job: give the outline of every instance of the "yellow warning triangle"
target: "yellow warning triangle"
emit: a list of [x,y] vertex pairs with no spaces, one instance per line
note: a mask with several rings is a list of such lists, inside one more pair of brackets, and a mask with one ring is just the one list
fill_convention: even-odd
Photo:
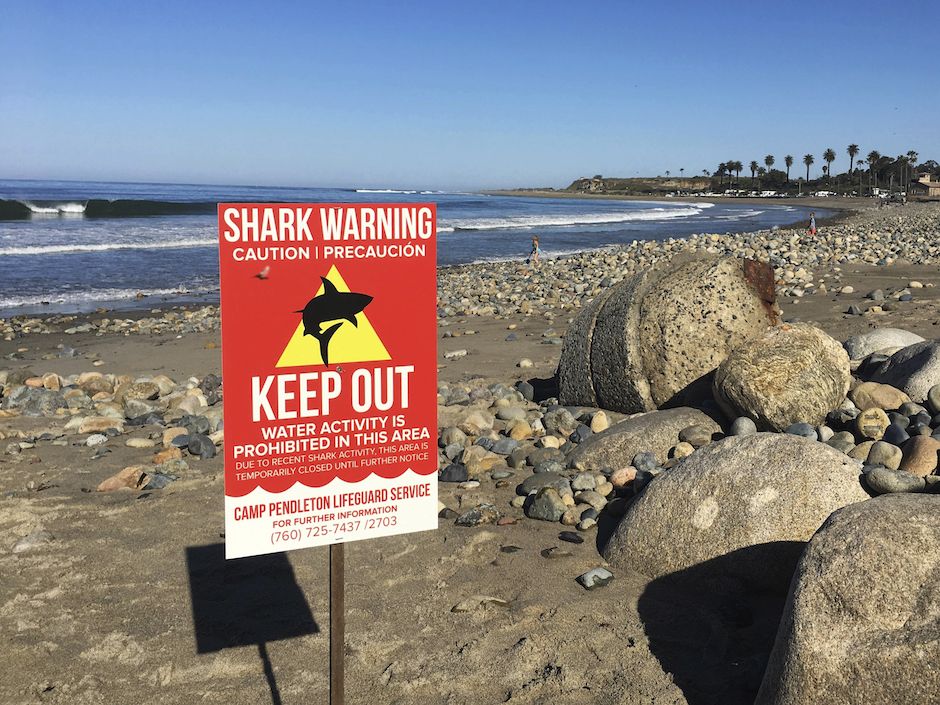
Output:
[[[357,323],[356,327],[345,319],[336,319],[343,321],[330,340],[328,357],[331,364],[386,360],[390,361],[391,357],[364,312],[360,312],[355,316]],[[314,336],[304,336],[304,325],[301,319],[275,367],[314,366],[324,364],[320,351],[320,343]],[[351,291],[334,264],[329,271],[326,277],[340,293],[347,293]],[[324,292],[325,288],[322,283],[315,296],[321,296]],[[325,321],[321,328],[326,329],[330,326]]]

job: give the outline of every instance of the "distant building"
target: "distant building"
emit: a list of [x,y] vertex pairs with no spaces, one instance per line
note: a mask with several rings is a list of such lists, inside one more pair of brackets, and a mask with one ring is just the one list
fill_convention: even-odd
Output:
[[917,181],[912,182],[911,187],[911,191],[913,195],[922,196],[930,198],[940,198],[940,181],[934,180],[931,174],[925,174],[920,176]]

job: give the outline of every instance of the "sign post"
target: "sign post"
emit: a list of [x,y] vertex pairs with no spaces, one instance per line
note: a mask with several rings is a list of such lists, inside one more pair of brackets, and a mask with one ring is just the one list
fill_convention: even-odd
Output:
[[225,503],[226,559],[330,544],[330,670],[331,704],[343,704],[344,602],[344,546],[346,542],[437,528],[436,377],[436,212],[434,204],[247,204],[219,204],[219,228],[225,432]]

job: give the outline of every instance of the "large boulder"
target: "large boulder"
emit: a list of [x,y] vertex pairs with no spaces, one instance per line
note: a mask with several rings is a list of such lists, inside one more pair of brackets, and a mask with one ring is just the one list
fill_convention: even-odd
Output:
[[847,507],[833,514],[813,537],[799,562],[756,705],[800,705],[807,703],[885,705],[926,705],[936,703],[940,692],[940,528],[940,497],[928,495],[889,495]]
[[747,587],[785,592],[805,543],[832,512],[844,506],[869,498],[860,481],[861,464],[827,445],[794,435],[759,433],[755,435],[731,437],[699,449],[680,464],[656,477],[627,511],[603,552],[610,563],[656,578],[695,568],[698,576],[711,564],[718,578],[733,579]]
[[926,400],[930,388],[940,383],[940,341],[925,341],[910,345],[898,351],[874,370],[870,376],[871,381],[888,384],[899,389],[908,395],[915,402],[922,403]]
[[747,416],[753,419],[760,429],[782,431],[793,423],[806,422],[815,426],[824,422],[827,413],[843,401],[851,383],[850,360],[840,343],[810,324],[786,324],[768,330],[762,335],[746,342],[734,350],[719,366],[714,376],[713,391],[718,403],[728,416]]
[[902,329],[890,328],[880,328],[858,335],[850,337],[843,344],[851,360],[861,360],[874,352],[908,346],[925,340],[921,336]]
[[660,464],[666,461],[669,450],[677,444],[680,431],[689,427],[700,425],[711,433],[718,433],[722,429],[712,418],[700,410],[684,407],[650,412],[620,422],[600,433],[590,436],[571,453],[568,461],[573,467],[584,469],[619,468],[630,464],[635,455],[641,452],[652,452]]
[[590,303],[569,327],[558,368],[560,398],[563,404],[596,406],[629,414],[683,404],[708,396],[711,373],[733,348],[762,332],[777,320],[774,303],[773,275],[769,265],[730,258],[683,255],[659,264],[622,282]]

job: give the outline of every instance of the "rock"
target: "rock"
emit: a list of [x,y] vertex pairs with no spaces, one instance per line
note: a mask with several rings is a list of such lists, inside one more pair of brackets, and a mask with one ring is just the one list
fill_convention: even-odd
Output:
[[128,447],[141,449],[148,448],[152,448],[156,445],[154,441],[148,438],[130,438],[124,443]]
[[91,416],[85,418],[78,429],[79,433],[98,433],[110,431],[115,431],[122,434],[124,428],[124,423],[122,419],[118,419],[102,416]]
[[685,458],[692,454],[695,450],[694,446],[686,442],[680,442],[670,450],[669,457],[673,459],[680,459]]
[[665,462],[681,430],[693,425],[699,425],[715,434],[721,432],[720,425],[700,410],[681,407],[673,409],[652,412],[619,422],[604,432],[593,435],[578,446],[569,457],[570,466],[582,469],[596,469],[622,466],[624,462],[643,451],[652,451],[658,464]]
[[20,554],[49,543],[54,540],[54,535],[40,527],[35,529],[15,543],[12,548],[12,554]]
[[924,478],[899,470],[893,470],[883,467],[876,467],[864,475],[866,485],[874,492],[878,494],[911,493],[923,492],[926,484]]
[[160,389],[158,385],[152,382],[137,382],[126,385],[123,385],[116,390],[115,397],[118,401],[125,402],[128,400],[156,400],[160,395]]
[[526,420],[526,411],[524,408],[517,406],[505,406],[498,409],[496,413],[496,418],[502,420],[511,421]]
[[621,489],[630,483],[635,479],[637,471],[635,467],[631,466],[626,466],[626,467],[615,469],[610,476],[610,482],[614,488]]
[[818,435],[814,426],[804,422],[799,422],[789,425],[783,432],[793,435],[796,435],[814,440],[818,440]]
[[735,419],[731,425],[730,434],[734,436],[742,436],[755,434],[758,430],[754,421],[748,417],[742,416]]
[[881,328],[848,338],[843,344],[845,349],[851,360],[860,360],[872,353],[889,348],[903,347],[924,341],[921,336],[901,329],[891,328]]
[[695,448],[703,446],[711,442],[713,438],[713,433],[712,429],[706,426],[698,424],[694,424],[683,429],[679,432],[678,437],[680,441],[688,443]]
[[158,452],[153,456],[152,461],[155,464],[162,464],[174,460],[178,460],[182,459],[182,451],[176,447],[170,447]]
[[859,480],[860,465],[836,450],[810,440],[786,434],[759,433],[751,436],[731,437],[705,446],[673,469],[659,475],[629,507],[603,552],[612,565],[626,567],[655,578],[694,567],[739,580],[757,589],[785,590],[805,542],[834,509],[869,498]]
[[613,580],[614,576],[609,570],[602,568],[595,568],[578,576],[577,581],[587,590],[591,590],[605,586]]
[[58,409],[67,408],[67,403],[61,392],[42,388],[36,388],[24,386],[17,386],[6,396],[2,398],[2,409],[16,410],[24,416],[53,416]]
[[773,299],[773,273],[767,265],[733,259],[704,256],[679,256],[638,273],[600,295],[575,318],[565,338],[558,370],[560,398],[564,404],[581,404],[632,413],[685,403],[707,397],[708,376],[734,347],[759,333],[777,320],[771,306]]
[[567,508],[558,491],[553,487],[542,487],[534,496],[530,497],[525,506],[525,514],[530,518],[543,520],[553,522],[557,522],[561,519]]
[[926,404],[932,414],[940,414],[940,384],[936,384],[929,389],[927,395]]
[[569,531],[562,531],[559,535],[559,539],[566,542],[576,544],[584,544],[584,538],[576,533]]
[[531,437],[534,433],[532,428],[528,422],[524,420],[518,420],[509,428],[509,437],[516,441],[521,441]]
[[940,440],[927,436],[915,436],[903,446],[903,457],[898,469],[920,477],[925,477],[933,473],[938,468],[938,453],[940,453]]
[[592,415],[590,423],[590,430],[594,433],[599,433],[606,430],[610,427],[609,419],[606,413],[602,409]]
[[202,459],[210,459],[215,457],[217,451],[215,446],[211,439],[206,435],[202,434],[193,434],[188,437],[187,449],[189,453]]
[[92,434],[86,438],[85,445],[88,447],[93,447],[101,445],[107,442],[108,438],[106,435],[100,434]]
[[865,463],[872,465],[880,465],[892,470],[897,470],[900,464],[902,457],[901,449],[891,443],[882,441],[878,441],[872,444]]
[[809,702],[830,705],[929,705],[936,703],[940,685],[940,620],[940,593],[936,588],[940,565],[940,497],[904,495],[878,498],[834,512],[811,540],[797,567],[777,636],[755,705],[803,705]]
[[468,474],[466,466],[456,463],[452,463],[441,470],[438,477],[439,482],[460,483],[468,481]]
[[534,365],[531,359],[527,358],[522,358],[517,362],[516,366],[524,369],[528,368],[532,368]]
[[755,420],[758,428],[780,431],[797,422],[807,422],[814,426],[822,424],[828,412],[841,402],[849,388],[851,377],[848,356],[839,343],[816,327],[806,324],[786,324],[774,328],[734,349],[716,370],[713,385],[715,399],[729,417],[746,416]]
[[909,397],[903,392],[891,386],[874,382],[863,382],[850,391],[848,396],[859,409],[864,411],[873,408],[879,408],[886,411],[898,409],[905,403],[910,401]]
[[458,349],[450,351],[443,353],[443,357],[448,360],[453,360],[461,358],[467,356],[469,350],[463,349]]
[[531,494],[545,487],[553,487],[557,490],[561,491],[566,488],[570,493],[570,485],[568,479],[556,473],[550,472],[545,472],[532,475],[525,479],[517,488],[517,494],[524,496]]
[[97,487],[97,492],[108,492],[123,489],[141,489],[149,482],[150,478],[147,472],[150,468],[140,465],[133,465],[125,468],[100,483]]
[[575,496],[576,502],[586,504],[599,511],[603,509],[607,502],[606,498],[595,490],[584,490],[579,492]]
[[457,517],[454,523],[459,526],[469,527],[473,527],[486,524],[494,524],[500,519],[500,513],[493,504],[482,503],[465,512]]
[[844,453],[849,453],[856,446],[854,436],[849,432],[843,431],[833,435],[833,437],[826,443],[830,446]]
[[891,422],[885,430],[882,440],[896,446],[901,446],[911,437],[904,427]]
[[577,475],[571,482],[572,490],[576,491],[595,490],[597,485],[596,479],[594,474],[589,472],[585,472]]
[[847,455],[851,458],[861,461],[865,461],[866,460],[875,441],[870,440],[859,444],[848,451]]
[[876,407],[862,412],[857,416],[855,422],[856,428],[861,435],[865,438],[876,440],[881,439],[890,423],[886,413],[881,409]]
[[914,401],[920,403],[925,401],[931,388],[940,383],[940,341],[924,341],[907,346],[894,354],[871,373],[871,380],[891,385],[903,391]]
[[440,446],[445,447],[451,445],[464,445],[467,440],[467,436],[463,431],[455,427],[445,427],[440,434]]

